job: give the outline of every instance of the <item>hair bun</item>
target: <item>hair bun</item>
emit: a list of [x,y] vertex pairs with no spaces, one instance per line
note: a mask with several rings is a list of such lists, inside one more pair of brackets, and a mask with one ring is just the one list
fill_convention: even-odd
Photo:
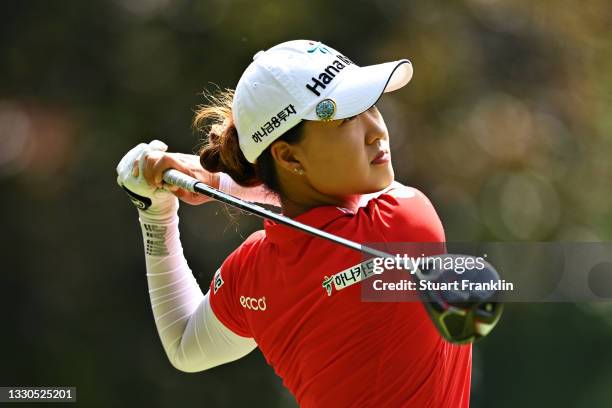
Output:
[[232,111],[233,90],[225,90],[218,96],[209,96],[212,105],[202,107],[197,111],[194,121],[194,127],[200,131],[207,132],[207,137],[203,146],[199,152],[201,166],[209,172],[223,172],[227,174],[237,183],[245,187],[255,186],[262,183],[256,174],[255,166],[248,162],[240,148],[237,130],[233,122]]

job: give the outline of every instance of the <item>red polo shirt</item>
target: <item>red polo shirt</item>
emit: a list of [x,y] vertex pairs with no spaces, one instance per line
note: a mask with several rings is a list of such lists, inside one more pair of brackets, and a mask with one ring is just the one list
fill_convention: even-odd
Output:
[[[361,253],[267,220],[263,223],[265,229],[254,233],[225,260],[217,277],[211,284],[211,306],[219,320],[238,335],[254,338],[266,359],[303,408],[319,407],[441,407],[460,408],[469,406],[471,362],[471,346],[455,346],[443,340],[430,321],[422,304],[417,302],[363,302],[360,297],[360,282],[328,295],[322,284],[324,278],[363,262]],[[393,189],[373,199],[354,213],[332,206],[317,207],[295,218],[301,222],[360,243],[377,242],[444,242],[444,232],[437,214],[427,198],[417,190],[409,187]]]

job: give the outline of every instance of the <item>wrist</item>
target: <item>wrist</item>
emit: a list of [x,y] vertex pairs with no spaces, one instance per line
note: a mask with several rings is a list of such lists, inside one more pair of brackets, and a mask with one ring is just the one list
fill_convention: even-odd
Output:
[[210,175],[210,186],[214,188],[222,191],[221,188],[221,176],[224,175],[228,177],[229,179],[229,176],[225,175],[225,173],[218,172],[216,173],[209,173]]
[[155,203],[150,207],[145,210],[138,208],[139,217],[143,221],[154,223],[163,223],[170,222],[177,217],[179,205],[178,199],[173,196],[163,202]]

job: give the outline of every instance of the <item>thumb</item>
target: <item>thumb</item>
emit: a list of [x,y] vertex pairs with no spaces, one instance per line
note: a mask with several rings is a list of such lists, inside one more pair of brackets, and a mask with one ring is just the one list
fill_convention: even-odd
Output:
[[168,147],[165,143],[159,140],[153,140],[147,145],[149,146],[151,150],[163,151],[163,152],[167,151]]
[[181,189],[181,188],[177,186],[169,184],[164,184],[164,186],[163,188],[173,193],[178,196],[179,195],[175,193]]

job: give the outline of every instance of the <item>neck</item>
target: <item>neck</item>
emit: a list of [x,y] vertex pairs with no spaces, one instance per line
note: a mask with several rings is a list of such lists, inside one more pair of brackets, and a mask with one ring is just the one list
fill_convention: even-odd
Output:
[[346,208],[352,211],[356,211],[360,195],[354,195],[347,197],[336,197],[324,196],[313,199],[301,200],[292,199],[291,197],[281,197],[281,203],[283,215],[293,218],[306,212],[313,208],[323,206],[332,206]]
[[280,198],[283,215],[293,218],[308,211],[313,208],[323,206],[332,206],[346,208],[354,212],[358,207],[360,196],[359,194],[340,196],[326,194],[321,192],[312,186],[304,176],[298,176],[281,169],[278,174],[280,187],[282,193]]

